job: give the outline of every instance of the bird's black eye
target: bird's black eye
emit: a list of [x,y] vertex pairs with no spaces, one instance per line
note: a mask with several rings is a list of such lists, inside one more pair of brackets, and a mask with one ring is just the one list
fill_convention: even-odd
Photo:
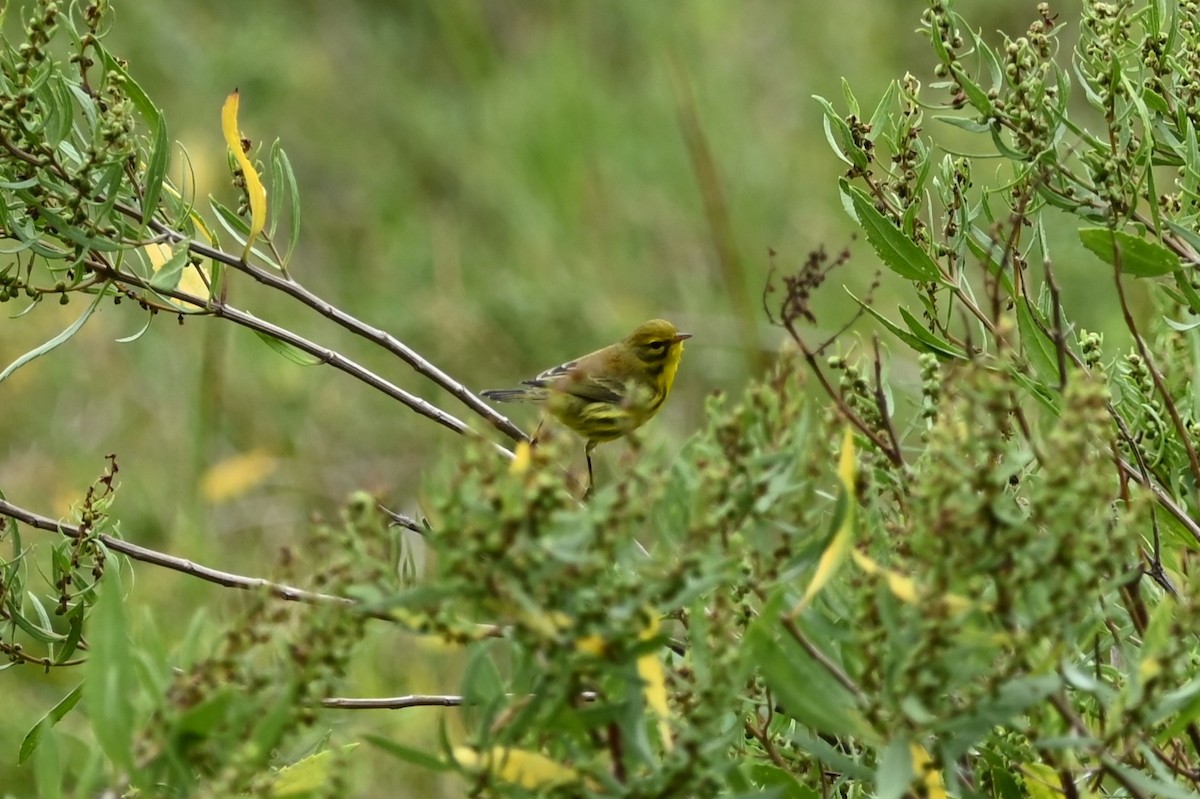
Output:
[[662,351],[666,347],[667,343],[666,341],[658,340],[658,341],[649,342],[648,346],[651,350],[658,351]]

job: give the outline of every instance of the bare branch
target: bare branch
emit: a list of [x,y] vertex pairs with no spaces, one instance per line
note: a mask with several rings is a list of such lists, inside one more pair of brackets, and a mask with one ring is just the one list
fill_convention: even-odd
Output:
[[[334,697],[323,699],[320,703],[325,707],[343,709],[403,709],[415,707],[454,707],[466,704],[465,698],[460,695],[428,695],[415,694],[406,696],[358,698]],[[579,696],[584,701],[595,701],[599,695],[592,691],[584,691]]]
[[[185,244],[191,252],[226,265],[248,275],[257,281],[293,298],[352,333],[374,343],[399,358],[419,373],[450,393],[496,429],[514,441],[524,441],[528,438],[517,426],[460,383],[428,361],[414,350],[385,331],[367,324],[334,306],[309,290],[292,278],[249,263],[240,258],[192,239],[157,220],[151,220],[150,227],[170,241]],[[141,219],[141,211],[118,202],[114,207],[124,215],[137,219]]]
[[[216,299],[210,299],[173,289],[155,288],[138,276],[119,270],[93,257],[86,262],[88,267],[106,278],[191,304],[203,309],[213,316],[226,319],[238,325],[275,338],[313,357],[322,363],[344,372],[400,402],[417,413],[461,435],[474,436],[479,435],[463,421],[388,381],[363,366],[333,350],[314,343],[288,330],[261,319]],[[497,444],[493,444],[497,451],[509,458],[513,457],[512,452]]]
[[[311,604],[338,604],[350,607],[358,604],[354,599],[315,592],[259,578],[245,576],[208,567],[191,561],[134,544],[106,534],[100,534],[95,537],[109,550],[123,554],[135,560],[162,567],[226,587],[252,591],[264,591],[280,599]],[[78,526],[56,520],[25,509],[0,498],[0,515],[14,519],[36,529],[58,533],[71,538],[79,538],[88,534]],[[372,618],[396,622],[397,618],[385,611],[369,611],[365,614]]]

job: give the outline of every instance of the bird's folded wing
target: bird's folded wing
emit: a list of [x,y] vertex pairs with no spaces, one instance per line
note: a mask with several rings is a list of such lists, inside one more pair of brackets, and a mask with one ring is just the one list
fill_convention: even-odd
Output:
[[577,362],[569,362],[543,372],[532,380],[522,381],[526,385],[558,391],[587,401],[614,404],[622,404],[625,399],[625,384],[617,379],[585,375],[573,370]]

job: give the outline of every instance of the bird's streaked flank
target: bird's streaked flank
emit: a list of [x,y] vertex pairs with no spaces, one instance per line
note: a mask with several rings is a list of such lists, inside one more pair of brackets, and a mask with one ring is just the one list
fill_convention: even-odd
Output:
[[592,484],[592,451],[598,444],[619,438],[638,428],[657,413],[669,394],[680,363],[684,341],[692,335],[680,333],[669,321],[655,319],[641,325],[622,341],[546,370],[531,379],[523,381],[520,388],[482,391],[481,396],[494,401],[542,403],[553,417],[585,439],[590,491]]

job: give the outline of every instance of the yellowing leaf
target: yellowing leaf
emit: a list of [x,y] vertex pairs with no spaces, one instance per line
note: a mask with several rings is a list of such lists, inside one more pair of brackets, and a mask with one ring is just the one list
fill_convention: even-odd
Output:
[[1024,782],[1027,795],[1034,799],[1058,799],[1065,795],[1061,788],[1059,774],[1049,765],[1042,763],[1027,763],[1020,766],[1024,777]]
[[576,647],[578,651],[588,654],[598,658],[603,657],[607,649],[607,645],[604,639],[597,634],[592,634],[576,640]]
[[581,781],[580,775],[575,770],[554,761],[542,754],[526,750],[503,747],[495,747],[482,752],[470,747],[459,747],[453,749],[452,755],[455,761],[466,769],[487,771],[500,780],[531,790],[568,785]]
[[[643,683],[644,698],[647,706],[658,720],[659,733],[664,746],[669,751],[674,747],[669,722],[670,713],[668,703],[665,673],[661,655],[658,651],[650,651],[640,656],[637,661],[637,672]],[[652,639],[659,634],[660,624],[657,614],[650,612],[649,623],[639,637],[644,641]]]
[[[329,778],[330,768],[336,764],[333,751],[325,750],[305,758],[279,771],[271,788],[271,796],[276,797],[307,796],[325,786]],[[356,748],[358,744],[349,744],[342,748],[342,752],[348,752]]]
[[243,253],[243,261],[249,255],[253,242],[264,228],[266,213],[266,193],[260,178],[243,149],[238,124],[239,92],[235,89],[227,98],[223,106],[221,116],[223,136],[243,174],[251,213],[250,227],[245,249]]
[[[884,567],[860,551],[852,550],[852,557],[863,572],[871,576],[883,576],[892,594],[905,603],[916,604],[923,595],[913,579],[896,571]],[[955,612],[964,612],[972,608],[972,603],[964,597],[954,594],[947,594],[943,596],[946,607]]]
[[516,475],[524,473],[529,467],[532,457],[532,447],[529,441],[521,441],[516,445],[514,457],[510,464],[509,470],[511,474]]
[[[199,268],[193,264],[189,263],[183,269],[176,287],[179,291],[205,298],[210,297],[210,291],[205,278],[207,272],[202,275]],[[163,267],[175,254],[170,247],[162,243],[155,242],[145,245],[142,249],[147,257],[153,272],[157,274]],[[202,305],[173,298],[167,298],[169,302],[179,308],[185,310],[203,310]]]
[[844,434],[837,472],[841,484],[835,517],[837,526],[818,562],[817,568],[804,595],[791,612],[791,617],[800,614],[828,582],[846,557],[851,548],[855,521],[855,483],[856,469],[853,430],[847,425]]
[[931,799],[947,799],[947,794],[941,774],[934,766],[927,750],[922,745],[915,743],[910,743],[910,750],[915,778],[925,786],[924,795]]
[[238,497],[254,489],[272,474],[278,467],[278,461],[264,450],[256,449],[221,461],[209,468],[201,479],[200,488],[201,496],[210,503],[218,504]]
[[883,576],[887,581],[889,589],[897,598],[904,602],[911,604],[916,603],[918,598],[915,584],[911,578],[881,566],[871,558],[857,550],[853,550],[852,555],[856,563],[864,573],[873,576]]

